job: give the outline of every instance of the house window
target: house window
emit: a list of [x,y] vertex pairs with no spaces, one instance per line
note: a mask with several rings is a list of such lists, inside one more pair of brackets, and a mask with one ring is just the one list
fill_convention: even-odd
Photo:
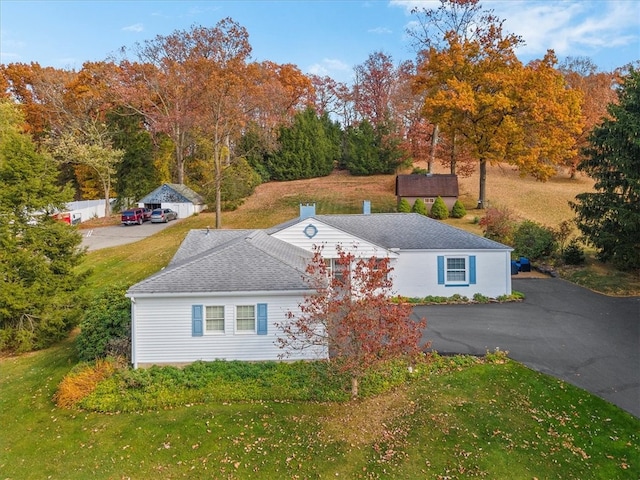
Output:
[[334,258],[328,259],[325,258],[324,260],[326,267],[328,276],[331,278],[335,276],[335,278],[342,281],[344,279],[344,275],[345,271],[349,271],[349,266],[344,265],[339,263],[339,259]]
[[466,269],[466,259],[462,257],[456,258],[446,258],[446,283],[466,283],[467,274]]
[[433,204],[435,202],[435,198],[431,197],[429,198],[425,198],[424,201],[425,204]]
[[236,307],[236,331],[241,332],[255,332],[256,328],[255,305],[240,305]]
[[205,319],[206,331],[208,333],[224,333],[224,306],[206,306],[206,315]]
[[467,286],[476,284],[476,255],[470,255],[468,256],[453,256],[449,257],[441,256],[437,256],[438,272],[438,284],[448,286]]

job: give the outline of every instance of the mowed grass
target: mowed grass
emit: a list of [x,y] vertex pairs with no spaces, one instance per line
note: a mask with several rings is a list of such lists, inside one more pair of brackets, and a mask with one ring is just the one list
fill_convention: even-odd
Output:
[[0,421],[4,429],[0,438],[0,470],[3,479],[105,479],[128,478],[303,479],[318,478],[458,479],[477,478],[508,479],[637,479],[640,475],[640,420],[583,391],[510,361],[481,364],[465,356],[439,360],[449,368],[384,394],[354,402],[337,403],[280,401],[214,402],[132,413],[103,414],[56,408],[51,399],[60,380],[76,362],[70,339],[50,349],[14,359],[0,359]]

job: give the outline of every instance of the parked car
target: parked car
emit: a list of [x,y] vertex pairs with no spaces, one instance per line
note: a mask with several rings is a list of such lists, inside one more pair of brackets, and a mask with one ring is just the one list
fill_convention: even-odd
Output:
[[178,218],[177,212],[167,208],[162,208],[160,209],[156,209],[152,211],[151,218],[151,223],[165,223],[171,220],[174,220]]
[[145,213],[144,208],[133,208],[125,210],[121,213],[121,223],[125,226],[129,225],[136,224],[142,225],[145,220]]
[[148,208],[143,208],[144,214],[144,219],[145,221],[149,221],[152,213],[152,210]]

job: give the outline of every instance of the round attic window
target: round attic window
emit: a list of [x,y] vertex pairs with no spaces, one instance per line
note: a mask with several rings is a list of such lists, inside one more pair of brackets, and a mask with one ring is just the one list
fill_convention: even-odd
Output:
[[318,231],[316,227],[312,224],[308,224],[303,231],[306,236],[311,239],[312,238],[316,235]]

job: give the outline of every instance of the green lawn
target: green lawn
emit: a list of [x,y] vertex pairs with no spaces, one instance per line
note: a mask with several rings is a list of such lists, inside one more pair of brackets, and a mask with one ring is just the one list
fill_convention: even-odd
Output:
[[579,389],[530,370],[515,362],[481,364],[464,358],[440,360],[456,366],[381,395],[346,403],[250,401],[244,402],[215,402],[131,413],[104,414],[56,408],[52,400],[57,384],[76,362],[70,340],[57,346],[34,354],[0,361],[0,423],[3,429],[0,439],[0,471],[3,479],[230,478],[382,478],[405,479],[425,478],[560,479],[636,479],[640,477],[640,420]]

